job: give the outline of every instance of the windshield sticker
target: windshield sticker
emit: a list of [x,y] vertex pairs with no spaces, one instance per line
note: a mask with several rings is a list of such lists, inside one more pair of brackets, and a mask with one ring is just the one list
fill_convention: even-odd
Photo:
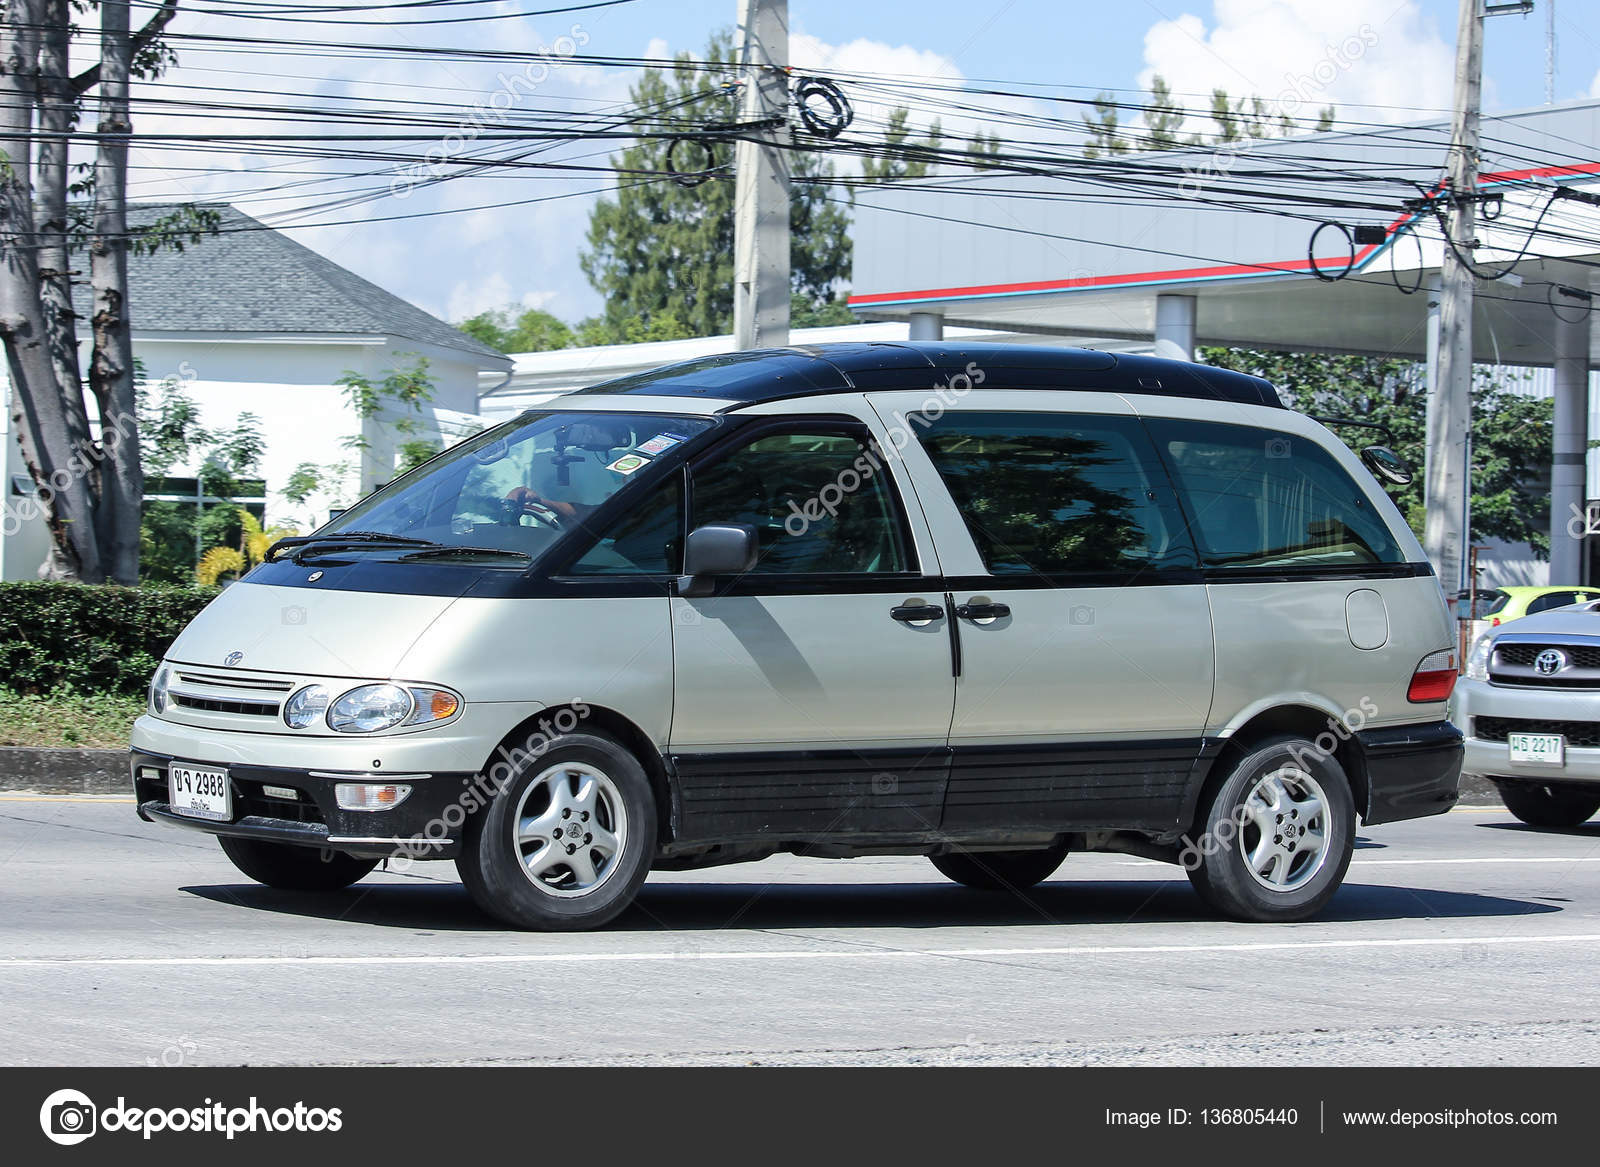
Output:
[[663,433],[639,445],[636,452],[653,456],[657,455],[686,440],[683,436],[671,433]]
[[635,454],[628,454],[619,458],[614,462],[608,465],[607,469],[623,475],[631,474],[649,463],[649,458]]

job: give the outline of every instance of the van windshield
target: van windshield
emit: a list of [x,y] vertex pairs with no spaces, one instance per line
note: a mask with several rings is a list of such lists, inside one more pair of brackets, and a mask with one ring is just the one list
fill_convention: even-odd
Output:
[[434,557],[440,562],[505,559],[507,566],[524,567],[631,481],[647,473],[652,463],[713,425],[712,419],[674,415],[603,412],[552,411],[526,414],[464,442],[365,499],[303,542],[308,553],[322,544],[341,550]]

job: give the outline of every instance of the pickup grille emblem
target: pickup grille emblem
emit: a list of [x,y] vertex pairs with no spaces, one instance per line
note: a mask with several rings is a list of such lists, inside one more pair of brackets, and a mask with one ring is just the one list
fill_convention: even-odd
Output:
[[229,667],[236,666],[244,659],[244,653],[237,651],[228,653],[224,660],[224,664]]
[[1554,674],[1566,664],[1566,656],[1557,649],[1546,649],[1538,654],[1534,662],[1535,669],[1541,675],[1549,676]]

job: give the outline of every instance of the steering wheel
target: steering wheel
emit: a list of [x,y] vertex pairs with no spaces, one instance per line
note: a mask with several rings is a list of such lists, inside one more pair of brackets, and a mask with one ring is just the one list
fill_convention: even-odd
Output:
[[541,503],[525,500],[507,499],[501,500],[504,523],[521,526],[520,520],[525,515],[555,530],[561,530],[563,526],[561,519],[557,512]]

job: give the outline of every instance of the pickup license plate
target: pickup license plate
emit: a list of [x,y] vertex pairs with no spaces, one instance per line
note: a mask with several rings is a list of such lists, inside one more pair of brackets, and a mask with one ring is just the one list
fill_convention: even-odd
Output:
[[169,766],[169,803],[172,811],[186,816],[216,821],[232,821],[231,792],[227,771],[221,768],[175,764]]
[[1508,735],[1510,762],[1536,763],[1564,765],[1564,738],[1560,735],[1549,735],[1512,733]]

